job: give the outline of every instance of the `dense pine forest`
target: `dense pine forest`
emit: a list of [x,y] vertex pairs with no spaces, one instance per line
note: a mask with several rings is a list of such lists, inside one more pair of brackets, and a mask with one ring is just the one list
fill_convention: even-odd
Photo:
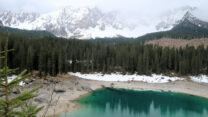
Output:
[[[152,73],[162,74],[169,74],[174,73],[178,75],[189,75],[208,74],[208,48],[201,46],[197,48],[187,46],[186,48],[182,48],[178,49],[174,48],[164,48],[157,46],[145,45],[141,42],[133,42],[124,41],[113,43],[103,43],[95,41],[91,41],[71,39],[66,39],[51,37],[52,36],[33,38],[28,38],[24,36],[16,34],[9,35],[9,49],[14,49],[14,52],[9,53],[8,60],[9,58],[9,68],[19,68],[19,71],[26,69],[30,71],[37,70],[40,76],[52,75],[54,76],[60,73],[73,72],[98,72],[109,73],[114,72],[131,73],[135,73],[149,75]],[[3,34],[3,40],[5,38]]]

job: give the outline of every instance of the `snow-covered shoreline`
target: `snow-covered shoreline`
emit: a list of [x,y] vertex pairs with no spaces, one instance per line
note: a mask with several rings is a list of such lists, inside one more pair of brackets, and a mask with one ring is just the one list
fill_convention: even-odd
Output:
[[[60,87],[64,89],[66,91],[62,93],[58,93],[55,95],[53,95],[53,100],[59,100],[56,106],[51,107],[48,111],[47,116],[52,116],[62,114],[66,112],[72,112],[77,109],[79,109],[80,106],[76,104],[73,100],[75,100],[79,99],[83,96],[85,96],[89,94],[89,93],[93,91],[98,90],[104,87],[110,87],[134,90],[139,90],[143,91],[144,90],[157,91],[174,92],[181,93],[198,96],[203,97],[208,99],[208,84],[203,84],[195,82],[193,82],[189,80],[180,80],[176,82],[162,83],[147,83],[149,84],[142,82],[113,82],[109,81],[105,82],[100,80],[87,80],[87,78],[78,78],[71,73],[67,74],[62,74],[56,77],[50,77],[47,79],[40,79],[39,77],[35,77],[33,82],[27,85],[23,86],[23,91],[25,90],[29,90],[40,85],[44,87],[38,90],[39,94],[38,98],[42,98],[46,100],[42,103],[44,105],[42,106],[47,106],[49,100],[48,98],[54,90],[54,83],[51,82],[51,80],[56,81],[61,81],[56,84],[56,87]],[[41,115],[45,111],[42,111]],[[54,114],[54,109],[56,110]]]
[[[167,76],[160,74],[161,75],[156,74],[152,74],[152,76],[142,75],[133,74],[131,75],[123,75],[120,73],[103,74],[101,73],[85,74],[83,74],[79,72],[74,73],[70,72],[68,73],[71,75],[85,79],[92,80],[115,82],[120,82],[137,81],[149,83],[166,83],[179,80],[184,80],[184,78],[174,77]],[[208,76],[204,75],[199,75],[201,76],[190,76],[190,79],[195,82],[204,83],[208,83]]]
[[208,83],[208,76],[206,75],[202,75],[198,76],[190,76],[191,80],[195,82],[204,83]]
[[129,75],[123,75],[119,73],[105,74],[100,73],[86,74],[82,74],[79,72],[74,73],[70,72],[69,73],[69,74],[75,76],[85,79],[92,80],[105,81],[120,82],[137,81],[145,82],[150,83],[166,83],[171,81],[182,80],[183,80],[183,78],[175,77],[171,77],[162,75],[152,74],[152,76],[140,75],[135,74]]

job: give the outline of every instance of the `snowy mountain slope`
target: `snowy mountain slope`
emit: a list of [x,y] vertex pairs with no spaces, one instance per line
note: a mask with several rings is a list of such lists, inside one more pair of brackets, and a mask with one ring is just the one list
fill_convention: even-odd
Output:
[[79,8],[69,7],[71,6],[49,13],[45,14],[31,13],[13,13],[9,11],[0,14],[0,20],[4,26],[15,28],[30,30],[46,30],[50,32],[59,37],[72,38],[77,38],[84,39],[88,38],[105,37],[115,37],[121,35],[127,37],[137,37],[148,33],[160,31],[164,31],[169,30],[177,24],[178,24],[187,12],[192,12],[197,8],[188,7],[184,7],[176,9],[166,12],[159,17],[153,20],[147,17],[142,17],[132,24],[125,20],[119,17],[118,13],[114,12],[110,12],[106,13],[102,12],[99,8],[89,8],[85,7]]
[[145,41],[161,39],[158,41],[152,41],[155,43],[161,43],[163,45],[168,45],[168,43],[172,44],[173,43],[177,43],[172,41],[168,41],[165,43],[162,42],[165,40],[161,40],[164,38],[166,39],[166,38],[179,39],[183,39],[188,40],[192,39],[207,38],[208,36],[208,30],[207,25],[208,27],[208,22],[204,21],[201,20],[194,16],[189,12],[187,12],[182,18],[182,19],[178,21],[178,24],[177,24],[171,29],[167,31],[163,31],[151,33],[149,33],[145,35],[141,36],[135,39],[141,41]]
[[195,11],[196,10],[198,9],[194,7],[185,6],[185,7],[175,9],[168,11],[161,15],[159,23],[156,25],[156,29],[160,31],[166,31],[171,29],[175,26],[181,22],[181,20],[183,20],[185,15],[188,13],[186,12],[190,13]]
[[[5,12],[1,14],[0,15],[0,19],[2,22],[4,26],[5,26],[22,29],[33,30],[46,30],[60,37],[68,37],[89,38],[97,36],[107,28],[111,28],[117,30],[122,30],[124,26],[121,22],[117,20],[116,14],[112,12],[107,14],[101,12],[99,9],[95,8],[89,9],[91,8],[79,8],[67,7],[57,11],[45,14],[25,13],[19,13]],[[102,34],[100,35],[107,36],[113,36],[115,35],[110,35]],[[95,34],[90,34],[93,32]]]

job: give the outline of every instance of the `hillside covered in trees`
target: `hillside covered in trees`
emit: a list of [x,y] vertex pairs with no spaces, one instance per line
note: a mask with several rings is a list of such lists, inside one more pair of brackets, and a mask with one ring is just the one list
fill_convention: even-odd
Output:
[[40,37],[48,37],[46,36],[56,37],[51,33],[46,31],[32,30],[23,30],[15,28],[5,27],[6,26],[1,26],[1,22],[0,21],[0,25],[2,28],[2,32],[5,33],[7,31],[9,31],[10,35],[14,35],[12,34],[19,36],[21,36],[25,38],[34,38],[37,37],[35,38]]
[[179,75],[189,75],[208,74],[208,48],[202,45],[197,47],[191,47],[187,46],[182,48],[176,48],[162,47],[155,45],[148,45],[144,44],[145,41],[162,38],[163,37],[169,37],[177,39],[188,39],[197,38],[208,37],[208,29],[198,26],[192,23],[187,20],[185,20],[169,31],[154,33],[143,36],[136,39],[130,38],[121,37],[113,38],[107,38],[91,40],[86,40],[68,39],[58,38],[51,34],[47,32],[43,31],[27,31],[15,29],[4,27],[2,31],[8,30],[11,32],[9,38],[9,49],[14,49],[15,51],[9,54],[9,60],[10,62],[9,67],[14,68],[18,67],[20,71],[24,69],[28,69],[29,71],[38,70],[40,76],[51,75],[56,75],[60,73],[65,73],[70,71],[75,72],[98,72],[109,73],[114,72],[131,73],[146,74],[148,75],[153,73],[162,74],[160,73],[166,74],[175,73]]
[[40,76],[49,75],[56,75],[59,73],[65,73],[70,71],[75,72],[99,72],[108,73],[115,72],[130,73],[147,74],[155,73],[159,74],[161,73],[166,74],[175,73],[179,75],[189,75],[208,74],[208,48],[205,49],[203,46],[199,46],[198,48],[190,47],[174,49],[176,48],[163,48],[158,46],[146,45],[140,42],[133,43],[129,42],[119,42],[112,44],[79,40],[74,39],[70,40],[59,38],[52,37],[34,38],[33,39],[23,38],[23,36],[13,34],[9,36],[9,49],[13,48],[15,51],[8,56],[9,60],[9,67],[14,68],[18,67],[20,71],[26,68],[30,71],[38,70]]

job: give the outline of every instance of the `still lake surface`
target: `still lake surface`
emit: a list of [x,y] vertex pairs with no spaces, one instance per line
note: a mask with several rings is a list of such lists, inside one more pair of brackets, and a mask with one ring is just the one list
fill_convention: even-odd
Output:
[[139,91],[123,89],[112,89],[106,88],[108,89],[104,89],[92,92],[91,94],[78,100],[77,102],[81,104],[82,108],[73,113],[63,115],[60,117],[208,117],[208,100],[203,98],[188,95],[184,94],[170,92],[152,91]]

